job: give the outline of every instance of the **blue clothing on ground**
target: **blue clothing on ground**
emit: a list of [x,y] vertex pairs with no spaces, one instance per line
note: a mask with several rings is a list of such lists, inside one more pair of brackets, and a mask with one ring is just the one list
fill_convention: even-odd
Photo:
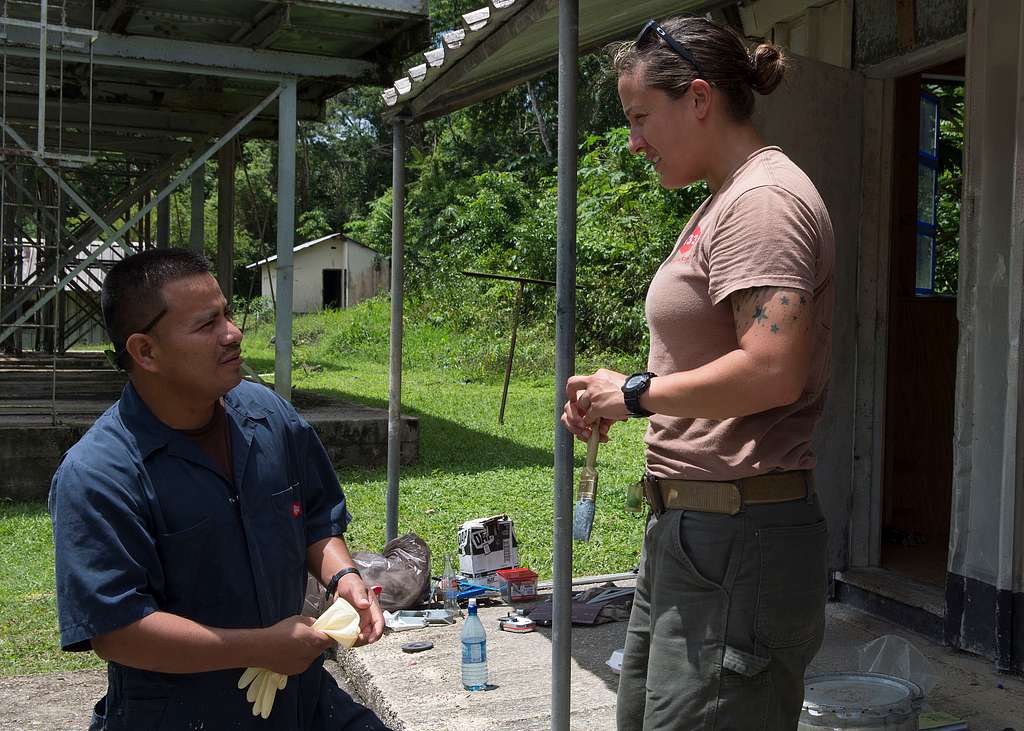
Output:
[[[314,431],[291,406],[267,388],[244,381],[223,397],[235,478],[233,484],[192,439],[157,420],[130,383],[120,398],[65,455],[52,481],[49,503],[54,532],[58,610],[62,648],[73,651],[91,649],[91,639],[132,623],[158,610],[182,616],[204,625],[223,628],[263,628],[302,611],[306,582],[306,549],[311,543],[344,533],[350,519],[333,466]],[[236,685],[243,669],[190,674],[155,673],[109,663],[105,729],[302,729],[383,728],[375,716],[354,703],[322,668],[322,658],[279,691],[269,720],[251,716],[251,706]]]

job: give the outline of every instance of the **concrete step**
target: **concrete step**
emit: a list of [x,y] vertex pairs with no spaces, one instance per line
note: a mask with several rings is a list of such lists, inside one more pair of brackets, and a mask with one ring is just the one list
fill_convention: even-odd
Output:
[[0,403],[12,403],[44,401],[48,403],[53,399],[71,401],[113,401],[120,397],[123,389],[123,384],[111,383],[89,383],[72,386],[59,384],[55,388],[49,383],[6,385],[2,387],[2,396],[0,396]]
[[58,381],[55,389],[51,381],[3,383],[3,396],[0,403],[51,399],[56,391],[56,398],[63,400],[97,400],[104,399],[115,400],[121,395],[124,381],[102,380],[79,381],[72,383]]
[[0,440],[9,437],[12,432],[7,431],[21,428],[53,426],[53,415],[55,410],[59,425],[89,425],[118,399],[114,397],[106,396],[101,399],[90,400],[82,399],[70,400],[58,398],[52,401],[48,398],[37,400],[0,400]]
[[[125,375],[116,371],[104,371],[77,369],[73,371],[57,369],[56,375],[57,383],[96,382],[96,381],[125,383]],[[49,369],[10,369],[0,368],[0,383],[26,383],[49,382],[53,380],[53,371]]]
[[[103,352],[59,353],[56,359],[57,368],[94,368],[106,370],[113,370]],[[41,367],[52,368],[54,361],[53,355],[42,353],[26,353],[20,356],[0,355],[0,368],[36,368]]]
[[[53,355],[43,353],[27,353],[17,357],[6,355],[0,357],[0,408],[7,413],[22,413],[29,414],[50,409],[55,390],[58,401],[101,401],[112,402],[118,398],[126,381],[126,375],[111,367],[103,353],[65,353],[57,356],[55,371]],[[43,405],[32,405],[32,401],[45,401]]]
[[862,610],[912,629],[940,643],[944,634],[945,596],[943,587],[924,584],[892,571],[875,567],[836,571],[835,576],[836,599]]

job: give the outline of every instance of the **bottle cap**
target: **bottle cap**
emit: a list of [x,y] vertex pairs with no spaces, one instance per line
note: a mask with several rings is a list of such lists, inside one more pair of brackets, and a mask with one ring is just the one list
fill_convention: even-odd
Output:
[[468,606],[467,606],[469,614],[473,615],[477,614],[477,600],[474,598],[470,598],[468,601]]

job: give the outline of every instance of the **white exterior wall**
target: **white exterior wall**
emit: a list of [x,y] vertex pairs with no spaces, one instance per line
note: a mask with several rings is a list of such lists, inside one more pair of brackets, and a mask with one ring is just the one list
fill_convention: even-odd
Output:
[[348,245],[348,266],[349,270],[348,285],[348,305],[351,306],[360,302],[388,289],[389,279],[387,266],[383,262],[377,263],[381,258],[379,254],[365,247],[358,245]]

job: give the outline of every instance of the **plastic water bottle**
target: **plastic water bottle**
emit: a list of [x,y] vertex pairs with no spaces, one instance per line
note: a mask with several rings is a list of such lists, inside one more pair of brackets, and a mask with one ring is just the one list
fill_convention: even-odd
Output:
[[459,584],[452,567],[450,557],[446,555],[441,583],[443,602],[444,608],[452,613],[452,617],[461,616],[461,611],[457,599],[458,588]]
[[463,625],[461,637],[462,645],[462,682],[465,689],[472,691],[487,690],[487,659],[485,631],[477,613],[476,599],[469,599],[468,614]]

